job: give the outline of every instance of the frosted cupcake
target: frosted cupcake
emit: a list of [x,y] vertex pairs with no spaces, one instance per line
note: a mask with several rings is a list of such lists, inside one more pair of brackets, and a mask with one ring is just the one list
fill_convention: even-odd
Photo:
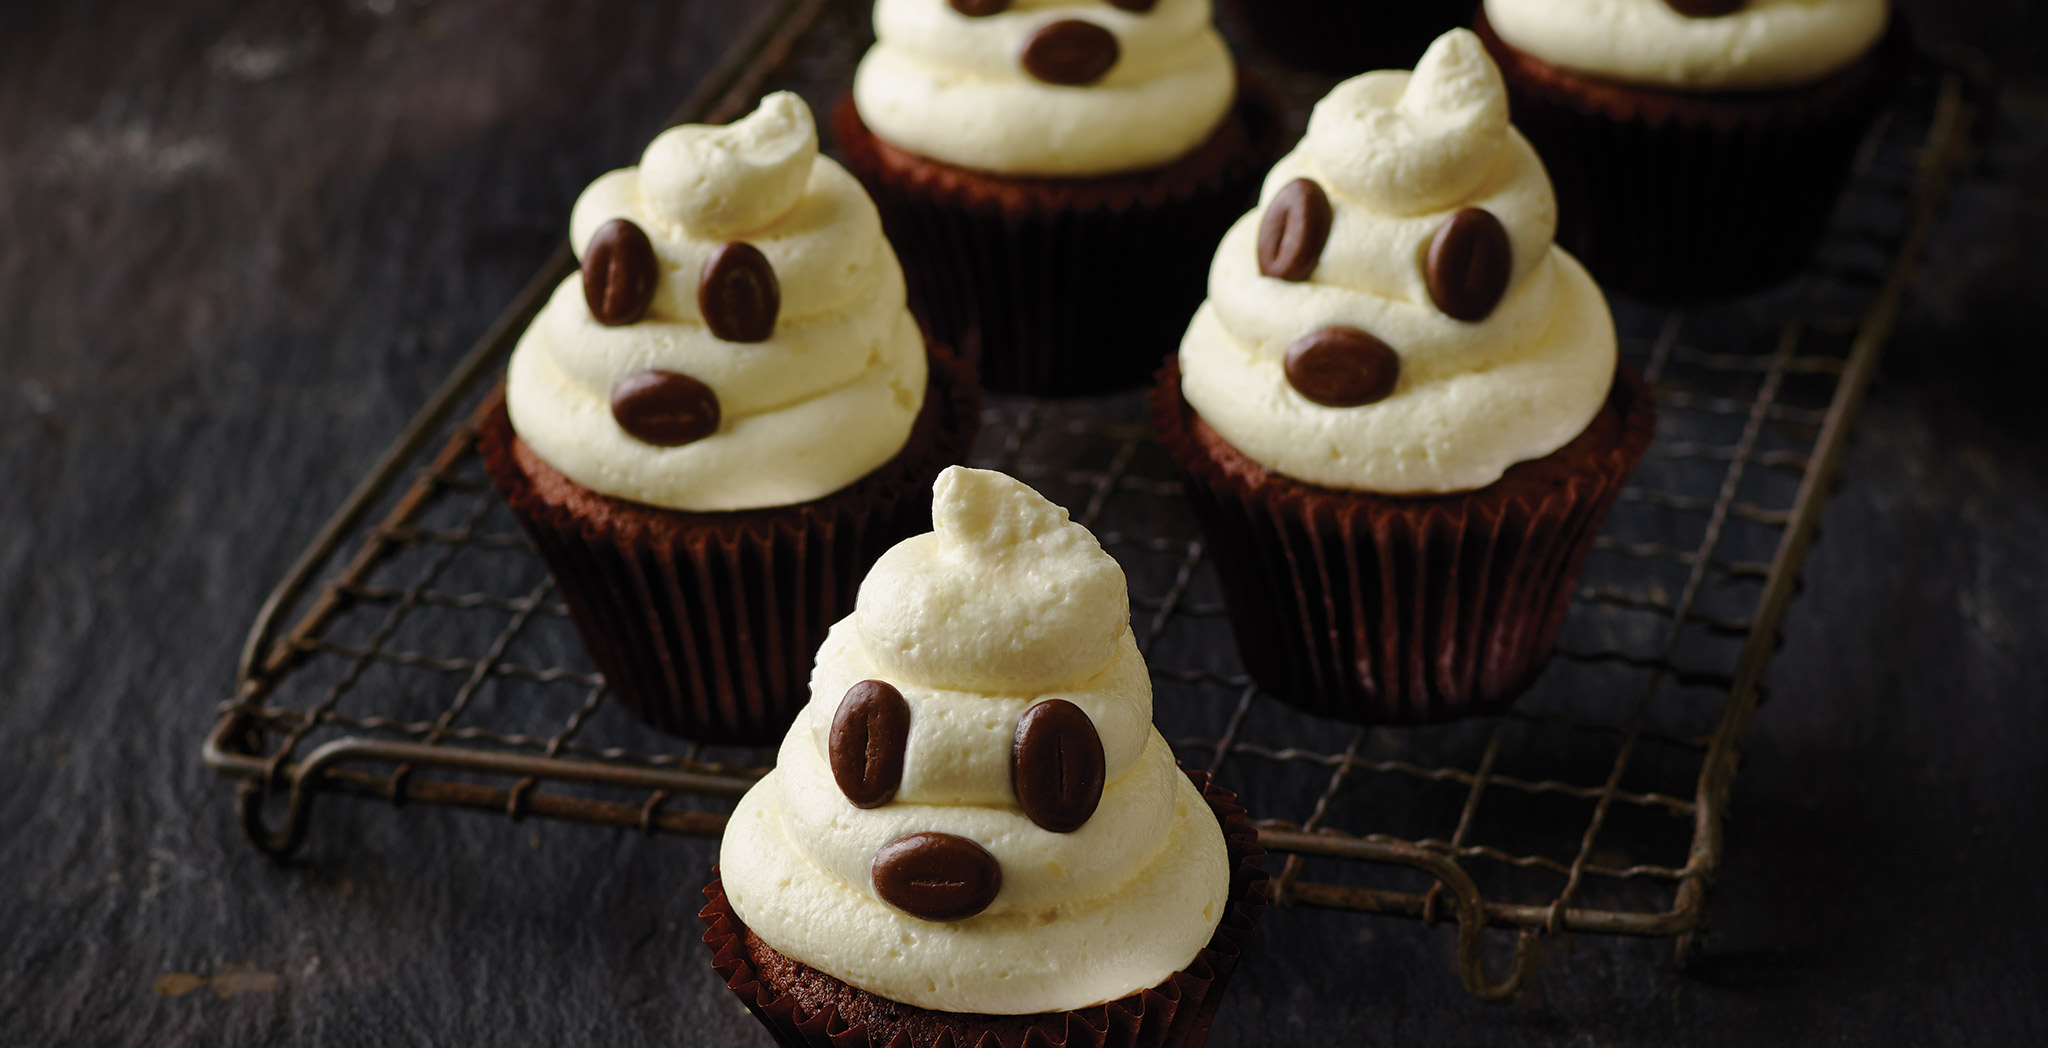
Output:
[[1263,900],[1255,834],[1228,794],[1181,770],[1151,721],[1150,677],[1131,631],[1124,573],[1089,533],[1029,488],[1002,474],[953,467],[935,485],[934,532],[902,542],[882,558],[862,586],[856,613],[834,627],[813,672],[812,699],[784,741],[775,769],[742,799],[728,825],[704,917],[718,972],[784,1045],[1012,1044],[1199,1045]]
[[1516,119],[1548,166],[1561,202],[1561,242],[1579,254],[1604,285],[1661,300],[1687,301],[1758,289],[1781,281],[1801,268],[1823,235],[1862,137],[1903,79],[1913,54],[1909,36],[1886,0],[1486,0],[1476,26],[1505,75]]
[[1375,72],[1342,83],[1315,107],[1305,141],[1268,176],[1261,206],[1231,229],[1213,261],[1209,294],[1154,395],[1154,417],[1204,529],[1246,669],[1270,693],[1313,712],[1362,723],[1409,723],[1460,716],[1508,702],[1532,681],[1552,651],[1575,576],[1608,509],[1649,441],[1655,419],[1647,390],[1617,359],[1614,325],[1602,293],[1571,256],[1553,246],[1554,202],[1540,160],[1510,124],[1502,81],[1474,34],[1458,29],[1436,40],[1413,72]]
[[1201,300],[1202,261],[1254,194],[1259,175],[1277,152],[1282,114],[1266,95],[1245,89],[1203,0],[877,0],[874,15],[877,42],[860,63],[852,95],[838,106],[833,129],[850,167],[873,194],[907,269],[913,306],[935,339],[971,352],[989,389],[1046,394],[1101,392],[1139,385],[1173,348],[1181,319]]
[[927,520],[929,483],[946,464],[965,458],[977,426],[978,398],[970,373],[945,350],[926,344],[908,310],[900,268],[860,184],[818,150],[812,114],[797,96],[779,92],[731,127],[684,126],[661,134],[638,166],[603,175],[578,198],[570,223],[582,270],[559,286],[516,345],[501,403],[484,422],[479,443],[489,471],[549,567],[591,656],[622,705],[655,728],[704,741],[773,741],[802,703],[811,658],[830,624],[849,611],[859,578],[878,555]]

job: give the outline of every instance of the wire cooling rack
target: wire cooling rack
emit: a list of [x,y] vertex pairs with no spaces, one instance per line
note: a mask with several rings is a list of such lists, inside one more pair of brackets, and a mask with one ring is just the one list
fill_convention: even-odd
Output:
[[[1569,932],[1674,937],[1681,962],[1697,945],[1739,751],[1860,400],[1965,143],[1972,110],[1964,76],[1928,62],[1898,107],[1868,139],[1834,230],[1816,262],[1793,286],[1733,305],[1680,313],[1615,302],[1623,353],[1654,384],[1661,415],[1657,437],[1591,555],[1555,661],[1533,690],[1506,714],[1428,728],[1362,729],[1315,719],[1262,697],[1240,670],[1204,549],[1144,418],[1142,395],[1068,402],[992,397],[974,462],[1020,476],[1072,511],[1126,567],[1140,643],[1154,671],[1156,719],[1186,766],[1208,768],[1245,799],[1277,859],[1276,902],[1456,922],[1455,972],[1475,996],[1507,1000],[1528,985],[1544,937]],[[518,333],[573,263],[563,249],[463,360],[273,592],[247,638],[237,686],[203,747],[206,764],[240,782],[238,815],[256,847],[283,856],[304,842],[318,794],[344,794],[671,833],[718,835],[731,802],[763,772],[771,751],[702,747],[650,733],[609,704],[543,568],[485,478],[473,449],[473,414]],[[679,119],[729,119],[769,87],[793,86],[826,103],[863,45],[860,5],[794,0],[769,7],[679,114]],[[1494,978],[1483,963],[1489,927],[1513,942],[1506,974]],[[1297,114],[1328,85],[1275,73]]]

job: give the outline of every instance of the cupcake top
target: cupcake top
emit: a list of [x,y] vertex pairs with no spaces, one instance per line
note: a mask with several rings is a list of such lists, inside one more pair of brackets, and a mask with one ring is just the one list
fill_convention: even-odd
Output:
[[1476,35],[1457,29],[1433,42],[1414,71],[1376,71],[1339,84],[1313,111],[1304,143],[1272,169],[1258,207],[1228,231],[1211,266],[1208,299],[1197,313],[1180,349],[1184,396],[1213,429],[1246,455],[1282,474],[1327,487],[1392,494],[1448,493],[1487,486],[1514,463],[1548,455],[1582,432],[1606,398],[1616,362],[1614,325],[1604,298],[1579,264],[1552,244],[1556,215],[1550,182],[1529,143],[1510,126],[1503,82]]
[[819,153],[813,115],[797,95],[769,95],[752,115],[727,127],[687,125],[665,131],[646,149],[640,165],[607,173],[589,186],[573,208],[570,234],[583,270],[560,285],[519,341],[510,363],[506,398],[514,430],[547,463],[587,489],[651,506],[688,511],[726,511],[780,506],[812,500],[846,487],[893,457],[904,445],[925,395],[926,359],[919,329],[908,311],[903,275],[871,201],[852,175]]
[[999,473],[952,467],[934,485],[934,530],[890,549],[863,582],[854,614],[834,627],[819,654],[809,702],[782,744],[776,768],[744,797],[729,823],[720,855],[723,884],[739,919],[778,952],[871,993],[919,1008],[985,1014],[1026,1014],[1088,1007],[1157,985],[1192,961],[1214,932],[1228,902],[1229,872],[1221,826],[1151,723],[1150,678],[1131,631],[1123,571],[1087,531],[1027,486]]
[[1106,175],[1163,166],[1195,150],[1222,122],[1236,95],[1235,63],[1212,23],[1210,0],[876,0],[874,18],[877,41],[858,67],[853,94],[861,118],[879,137],[900,148],[953,165],[1007,175],[1077,177]]
[[1814,82],[1849,65],[1872,48],[1886,28],[1890,14],[1890,0],[1484,0],[1485,17],[1502,40],[1518,49],[1557,66],[1596,76],[1657,87],[1696,91],[1776,89]]

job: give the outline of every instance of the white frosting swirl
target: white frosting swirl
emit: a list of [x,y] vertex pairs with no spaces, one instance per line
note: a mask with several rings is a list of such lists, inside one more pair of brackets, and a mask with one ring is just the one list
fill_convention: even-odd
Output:
[[[860,63],[854,85],[855,103],[864,122],[883,140],[914,153],[958,166],[1018,176],[1097,176],[1163,166],[1195,150],[1220,124],[1237,94],[1234,62],[1212,22],[1210,0],[1161,0],[1148,12],[1125,11],[1101,0],[1018,0],[1004,13],[974,19],[956,12],[946,0],[876,0],[874,18],[877,42]],[[1071,19],[1090,21],[1115,34],[1121,57],[1102,79],[1087,86],[1060,86],[1037,80],[1024,71],[1019,58],[1031,35],[1050,23]]]
[[[604,327],[591,316],[577,275],[564,280],[522,337],[508,367],[507,402],[515,432],[550,465],[587,489],[648,505],[687,511],[726,511],[795,504],[840,491],[900,452],[923,402],[926,380],[925,344],[907,306],[902,272],[870,199],[848,172],[818,152],[815,124],[803,100],[787,92],[770,95],[752,115],[728,127],[686,126],[668,130],[647,147],[639,167],[609,172],[586,189],[571,212],[571,241],[580,255],[600,225],[622,216],[642,227],[652,242],[662,272],[647,317],[630,326]],[[739,239],[753,245],[771,262],[781,289],[781,307],[773,336],[763,343],[739,344],[719,340],[704,323],[695,293],[704,262],[723,244]],[[611,414],[610,391],[619,380],[648,368],[683,373],[712,387],[723,416],[717,433],[681,447],[655,447],[624,433]]]
[[1687,18],[1661,0],[1484,0],[1486,18],[1503,42],[1560,67],[1615,80],[1686,90],[1762,90],[1809,84],[1843,68],[1870,50],[1885,31],[1890,17],[1890,0],[1749,0],[1740,10],[1718,17]]
[[[935,532],[898,544],[866,578],[855,614],[834,627],[818,658],[811,700],[783,742],[776,768],[744,797],[727,828],[720,859],[725,891],[741,921],[777,951],[870,992],[919,1008],[989,1014],[1025,1014],[1088,1007],[1158,984],[1190,963],[1212,935],[1228,903],[1229,868],[1219,823],[1151,723],[1151,682],[1131,632],[1123,573],[1087,531],[1029,488],[1002,474],[952,467],[935,484]],[[1022,812],[1011,784],[1011,752],[1019,716],[1052,697],[1072,701],[1088,714],[1104,744],[1106,785],[1094,816],[1072,834],[1042,830]],[[921,920],[880,902],[869,881],[875,851],[904,836],[929,830],[969,838],[999,860],[1003,886],[990,906],[974,917],[945,924]],[[836,787],[829,761],[830,723],[848,687],[864,679],[886,680],[901,692],[913,711],[903,778],[891,804],[866,810],[853,807]]]
[[[1392,494],[1448,493],[1487,486],[1514,463],[1548,455],[1583,431],[1605,400],[1616,363],[1615,331],[1605,299],[1580,264],[1552,245],[1556,216],[1551,185],[1532,147],[1507,124],[1504,84],[1475,34],[1456,29],[1431,45],[1414,72],[1372,72],[1340,84],[1315,107],[1303,145],[1279,162],[1266,180],[1261,207],[1239,221],[1224,238],[1211,269],[1208,300],[1197,313],[1180,349],[1184,397],[1215,430],[1241,452],[1280,473],[1323,486]],[[1489,316],[1477,323],[1454,320],[1435,307],[1425,284],[1424,259],[1434,234],[1453,213],[1480,207],[1502,222],[1511,244],[1512,269],[1507,291]],[[1388,343],[1401,357],[1400,381],[1387,399],[1360,407],[1332,408],[1309,401],[1290,385],[1283,368],[1287,348],[1308,334],[1333,326],[1356,327]],[[1334,212],[1328,240],[1310,280],[1294,283],[1260,274],[1257,243],[1266,204],[1296,178],[1313,179],[1326,191]]]

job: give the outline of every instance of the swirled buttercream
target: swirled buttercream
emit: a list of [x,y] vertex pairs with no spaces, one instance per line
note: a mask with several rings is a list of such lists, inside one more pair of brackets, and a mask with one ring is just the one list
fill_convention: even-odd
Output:
[[1888,27],[1891,0],[1749,0],[1738,10],[1716,17],[1685,17],[1663,0],[1484,0],[1485,17],[1501,39],[1516,48],[1555,65],[1604,78],[1682,90],[1765,90],[1812,83],[1846,66],[1870,50]]
[[[1234,62],[1212,22],[1210,0],[1161,0],[1148,11],[1128,11],[1101,0],[1018,0],[1001,13],[980,17],[963,16],[946,0],[877,0],[874,17],[877,42],[859,64],[854,86],[855,103],[864,122],[882,139],[902,149],[957,166],[1017,176],[1086,177],[1140,170],[1165,165],[1195,150],[1223,120],[1237,92]],[[1072,19],[1093,23],[1115,35],[1116,63],[1098,81],[1080,86],[1055,85],[1030,76],[1021,58],[1033,34],[1055,22]]]
[[[774,950],[862,989],[919,1008],[987,1014],[1023,1014],[1088,1007],[1158,984],[1190,963],[1211,937],[1228,901],[1229,871],[1220,825],[1151,722],[1151,682],[1131,632],[1123,573],[1087,531],[1029,488],[1002,474],[952,467],[935,484],[935,532],[908,540],[887,553],[863,584],[856,613],[834,627],[817,660],[810,702],[784,740],[775,769],[743,797],[727,827],[720,858],[724,889],[741,920]],[[1024,711],[1054,698],[1072,702],[1086,713],[1103,745],[1104,786],[1094,815],[1070,834],[1043,829],[1022,811],[1013,784],[1013,742]],[[881,901],[870,868],[882,846],[920,832],[951,834],[974,842],[1001,866],[1001,889],[979,914],[949,923],[921,919]],[[830,763],[834,714],[850,686],[872,678],[898,689],[911,710],[901,784],[888,805],[858,809],[838,789]]]
[[[925,395],[926,359],[920,331],[908,310],[902,272],[871,201],[851,174],[819,153],[812,113],[793,93],[771,94],[752,115],[727,127],[687,126],[667,130],[647,148],[638,167],[609,172],[586,189],[571,212],[571,240],[580,257],[600,226],[622,217],[640,226],[652,243],[660,274],[644,319],[626,326],[605,326],[592,317],[577,276],[563,281],[519,341],[509,367],[506,399],[515,431],[548,464],[589,490],[644,504],[686,511],[740,510],[803,503],[846,487],[901,451]],[[707,326],[697,297],[700,274],[715,251],[734,241],[750,243],[766,257],[780,287],[780,308],[768,340],[743,344],[720,340]],[[614,417],[610,396],[621,380],[647,370],[680,372],[712,388],[722,419],[713,435],[677,447],[654,446],[623,431]]]
[[[1197,312],[1180,349],[1184,397],[1213,428],[1240,451],[1281,474],[1328,487],[1393,494],[1448,493],[1487,486],[1514,463],[1548,455],[1581,432],[1605,400],[1616,364],[1615,331],[1604,297],[1579,264],[1552,244],[1557,213],[1550,183],[1533,149],[1509,124],[1503,82],[1476,35],[1456,29],[1431,45],[1414,72],[1372,72],[1340,84],[1313,110],[1307,137],[1268,176],[1260,207],[1239,221],[1223,239],[1210,271],[1209,298]],[[1331,407],[1310,400],[1289,382],[1288,349],[1307,335],[1332,328],[1356,328],[1388,344],[1399,356],[1399,379],[1389,396],[1363,406]],[[1455,320],[1433,301],[1427,277],[1431,244],[1453,215],[1467,208],[1488,211],[1505,231],[1506,289],[1481,321]],[[1287,184],[1304,177],[1322,186],[1332,204],[1328,239],[1308,279],[1293,281],[1261,274],[1258,242],[1266,211]]]

